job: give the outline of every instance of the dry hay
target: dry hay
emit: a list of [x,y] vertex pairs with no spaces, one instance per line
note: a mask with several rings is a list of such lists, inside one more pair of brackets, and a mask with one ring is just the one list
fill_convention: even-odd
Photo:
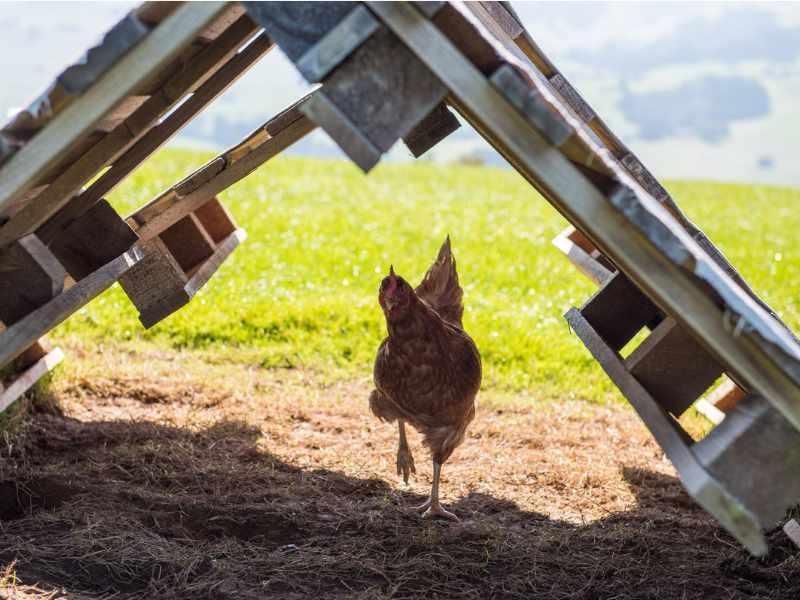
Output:
[[659,450],[631,411],[572,402],[557,406],[517,401],[502,406],[485,401],[466,441],[443,471],[444,500],[463,522],[424,522],[406,507],[422,501],[430,483],[429,462],[417,449],[417,478],[407,488],[393,475],[397,432],[367,415],[368,381],[324,385],[304,372],[257,370],[201,363],[186,355],[131,355],[108,349],[101,355],[87,357],[85,371],[57,380],[53,390],[65,414],[36,414],[3,444],[0,469],[0,564],[8,567],[0,583],[0,597],[151,598],[497,598],[787,598],[800,598],[800,559],[780,531],[770,533],[771,553],[763,560],[752,559],[687,497]]

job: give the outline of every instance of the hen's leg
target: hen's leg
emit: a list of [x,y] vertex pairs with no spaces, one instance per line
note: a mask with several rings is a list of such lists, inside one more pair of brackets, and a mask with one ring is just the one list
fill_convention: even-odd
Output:
[[439,499],[439,484],[441,468],[441,464],[434,461],[433,464],[434,475],[430,499],[420,509],[427,505],[427,509],[422,516],[425,518],[432,518],[438,516],[457,521],[459,521],[458,517],[452,513],[444,509],[441,505]]
[[410,473],[416,473],[413,457],[407,442],[404,420],[398,418],[399,426],[399,446],[397,454],[397,474],[400,475],[402,473],[404,481],[407,485]]

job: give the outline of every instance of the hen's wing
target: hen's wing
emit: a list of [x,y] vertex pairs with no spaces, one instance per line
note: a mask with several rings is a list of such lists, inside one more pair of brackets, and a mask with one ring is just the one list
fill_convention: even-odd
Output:
[[437,259],[427,271],[421,283],[415,290],[417,295],[426,302],[446,321],[463,328],[462,322],[463,308],[462,300],[463,292],[459,284],[455,258],[452,254],[449,234],[440,249]]

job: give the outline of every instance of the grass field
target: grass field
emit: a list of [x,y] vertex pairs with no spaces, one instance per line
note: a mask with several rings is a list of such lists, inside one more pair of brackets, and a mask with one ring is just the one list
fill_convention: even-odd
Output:
[[[587,299],[593,288],[549,243],[565,222],[512,172],[464,166],[388,165],[365,177],[345,163],[289,159],[272,162],[222,197],[251,236],[192,303],[150,331],[142,331],[132,306],[116,286],[52,333],[68,354],[50,382],[25,398],[0,440],[0,596],[30,600],[61,598],[105,599],[420,598],[676,599],[743,598],[778,600],[800,597],[800,555],[778,526],[767,532],[770,555],[755,560],[685,493],[670,463],[643,424],[620,398],[562,319],[564,310]],[[390,264],[414,282],[423,274],[447,232],[451,234],[466,295],[465,323],[483,351],[486,377],[476,416],[463,443],[442,471],[442,501],[463,520],[459,523],[421,520],[410,507],[421,502],[431,485],[431,467],[416,430],[408,432],[418,471],[406,486],[396,474],[397,427],[379,423],[367,408],[372,360],[385,326],[376,300],[378,283]],[[794,237],[800,191],[702,183],[674,183],[669,186],[688,213],[719,244],[754,287],[796,328],[800,323]],[[205,155],[168,150],[114,194],[112,199],[125,214],[201,164]],[[690,416],[686,429],[696,438],[708,428],[702,418]]]
[[[485,364],[485,388],[500,391],[528,391],[538,398],[581,399],[600,402],[616,397],[611,385],[567,327],[562,315],[571,305],[580,305],[594,289],[550,243],[566,222],[514,172],[473,166],[383,165],[367,177],[345,162],[277,158],[221,197],[250,236],[192,303],[148,332],[137,322],[136,313],[118,285],[82,310],[56,331],[52,337],[68,345],[77,338],[197,350],[213,361],[264,365],[268,367],[305,367],[334,378],[368,375],[376,348],[386,329],[377,302],[377,286],[390,265],[413,282],[419,281],[446,234],[451,234],[465,292],[465,325],[480,346]],[[763,187],[675,182],[667,186],[691,218],[710,235],[758,292],[793,326],[800,325],[798,262],[793,255],[800,217],[794,208],[800,199],[799,191]],[[203,163],[208,156],[187,151],[166,150],[113,193],[111,199],[124,215]]]

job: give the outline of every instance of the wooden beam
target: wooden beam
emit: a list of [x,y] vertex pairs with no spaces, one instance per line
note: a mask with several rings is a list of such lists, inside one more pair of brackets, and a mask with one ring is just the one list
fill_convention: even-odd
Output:
[[[699,339],[737,379],[772,402],[800,430],[800,387],[782,366],[772,348],[752,331],[735,331],[726,325],[723,311],[688,265],[677,264],[631,223],[628,216],[598,190],[556,149],[551,146],[491,85],[482,73],[469,63],[436,26],[407,4],[370,2],[369,6],[449,88],[459,110],[492,144],[572,222],[601,245],[601,250],[632,278],[639,286]],[[747,305],[749,310],[784,344],[791,344],[787,334],[781,334],[771,324],[767,313],[753,304],[700,248],[682,228],[670,227],[669,232],[686,250],[687,260],[697,261],[719,286]],[[671,223],[670,215],[652,199],[643,195],[640,201],[664,223]],[[615,165],[610,165],[632,190],[639,186]]]
[[4,389],[0,385],[0,414],[10,406],[35,384],[40,379],[55,368],[64,359],[64,354],[60,348],[55,348],[36,362],[21,374],[9,385]]
[[[186,3],[168,17],[137,45],[120,59],[90,88],[61,112],[40,132],[0,167],[0,208],[4,207],[26,190],[82,137],[127,96],[134,95],[138,86],[155,72],[164,67],[212,20],[227,6],[225,2]],[[35,202],[27,206],[35,206],[20,223],[9,228],[13,221],[0,228],[0,246],[4,246],[39,226],[63,204],[63,198],[53,198],[50,204]]]
[[80,281],[67,290],[0,333],[0,367],[7,364],[43,335],[113,284],[118,278],[141,259],[141,251],[135,246],[131,250]]
[[[170,189],[134,213],[129,219],[137,225],[136,232],[144,240],[150,239],[164,231],[168,227],[204,204],[211,198],[248,175],[266,161],[278,154],[316,128],[315,124],[304,115],[298,114],[297,118],[280,131],[272,135],[261,136],[263,140],[254,146],[248,146],[248,152],[242,155],[238,145],[223,156],[235,155],[239,158],[232,162],[226,160],[226,168],[216,173],[214,177],[207,179],[204,184],[182,197]],[[217,158],[201,169],[218,169]],[[200,177],[197,172],[190,177]],[[265,131],[269,124],[259,131]]]
[[202,109],[215,99],[251,67],[258,59],[275,47],[266,35],[261,35],[226,64],[165,120],[149,131],[105,172],[64,209],[65,215],[60,214],[43,226],[45,239],[51,230],[87,208],[106,195],[143,161],[165,143]]

